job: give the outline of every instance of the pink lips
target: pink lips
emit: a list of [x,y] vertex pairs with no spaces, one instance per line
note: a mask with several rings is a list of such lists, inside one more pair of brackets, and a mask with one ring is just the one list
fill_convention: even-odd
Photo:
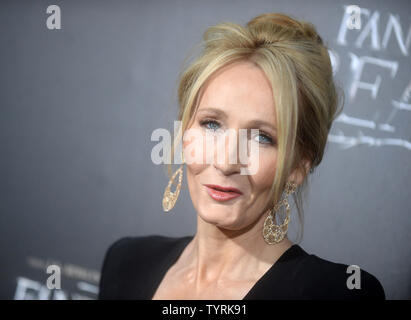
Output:
[[217,185],[213,185],[207,184],[203,186],[205,186],[207,191],[211,198],[215,199],[214,200],[222,202],[223,201],[227,201],[238,197],[242,195],[241,191],[235,188],[231,187],[224,187]]

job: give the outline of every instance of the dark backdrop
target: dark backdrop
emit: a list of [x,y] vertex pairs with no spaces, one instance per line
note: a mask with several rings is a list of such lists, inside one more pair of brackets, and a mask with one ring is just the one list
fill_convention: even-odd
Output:
[[[332,261],[358,265],[377,276],[385,288],[388,298],[411,298],[411,230],[410,163],[411,147],[410,18],[410,1],[356,1],[362,9],[360,30],[346,30],[344,22],[345,1],[262,0],[256,1],[73,1],[4,1],[0,2],[0,248],[1,252],[0,299],[96,299],[99,273],[105,251],[114,240],[127,235],[157,234],[175,236],[195,234],[196,216],[185,185],[175,209],[167,216],[162,212],[161,201],[164,188],[168,180],[163,168],[152,163],[150,153],[155,143],[149,139],[156,128],[172,129],[177,109],[176,97],[177,75],[188,52],[199,42],[206,27],[224,21],[243,23],[262,12],[282,12],[313,23],[330,48],[337,82],[345,90],[346,98],[344,112],[332,128],[323,162],[312,177],[306,204],[305,234],[301,244],[306,250]],[[49,291],[46,286],[48,264],[59,264],[62,271],[62,291]],[[59,31],[46,29],[47,8],[51,3],[60,6],[62,27]],[[294,209],[292,218],[291,239],[297,228]]]

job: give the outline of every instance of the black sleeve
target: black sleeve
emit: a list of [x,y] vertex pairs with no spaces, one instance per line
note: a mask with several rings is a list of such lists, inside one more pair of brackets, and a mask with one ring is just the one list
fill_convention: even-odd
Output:
[[362,270],[361,275],[361,284],[364,290],[363,291],[361,296],[361,300],[362,299],[385,300],[386,298],[384,289],[382,285],[378,279],[375,276],[368,272],[364,270]]
[[99,288],[98,299],[103,300],[116,299],[120,279],[117,277],[121,276],[116,273],[117,267],[121,262],[122,256],[121,252],[122,252],[121,248],[127,243],[131,240],[131,237],[124,237],[117,240],[109,246],[105,254],[102,265],[99,284]]
[[307,284],[304,291],[303,298],[308,299],[335,300],[385,300],[385,293],[383,287],[377,278],[373,275],[360,267],[360,288],[354,288],[350,289],[347,284],[348,279],[352,274],[347,272],[348,264],[337,263],[325,260],[312,254],[304,266],[304,274],[302,282]]

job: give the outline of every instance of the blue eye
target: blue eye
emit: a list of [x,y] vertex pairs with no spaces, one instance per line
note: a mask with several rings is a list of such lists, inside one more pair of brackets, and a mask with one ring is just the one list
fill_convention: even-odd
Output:
[[[220,127],[221,127],[219,122],[214,120],[204,120],[199,122],[202,127],[204,127],[209,130],[216,131],[220,129]],[[255,139],[258,143],[268,145],[273,145],[275,144],[273,140],[270,136],[266,134],[260,133],[261,134],[257,135]]]
[[207,129],[214,130],[212,131],[218,130],[220,126],[218,122],[217,121],[209,120],[204,120],[206,121],[202,121],[199,123]]
[[273,144],[273,140],[268,136],[264,134],[260,134],[255,137],[260,138],[262,139],[255,139],[259,142],[263,144]]

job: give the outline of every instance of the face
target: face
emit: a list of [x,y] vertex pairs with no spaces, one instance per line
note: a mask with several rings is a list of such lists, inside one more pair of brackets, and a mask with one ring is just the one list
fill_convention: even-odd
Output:
[[[229,161],[229,154],[233,149],[226,140],[223,161],[214,161],[206,163],[204,159],[195,163],[186,163],[188,187],[193,204],[200,218],[207,222],[228,230],[239,230],[245,228],[261,217],[269,200],[268,195],[273,182],[276,169],[277,153],[277,144],[275,106],[271,85],[261,69],[251,62],[243,61],[233,63],[219,70],[206,84],[200,97],[198,108],[192,118],[188,127],[201,133],[200,139],[191,139],[183,143],[184,156],[187,160],[189,150],[195,149],[195,144],[204,143],[206,134],[206,130],[217,135],[227,131],[236,132],[240,129],[259,129],[259,134],[254,136],[248,136],[248,143],[258,146],[258,157],[250,157],[248,164],[243,164],[238,160],[236,164]],[[258,170],[248,175],[242,175],[240,169],[258,160]],[[209,185],[236,188],[239,192],[221,193]],[[207,151],[214,152],[213,158],[220,147],[216,144],[215,148]],[[205,148],[203,144],[197,148]]]

